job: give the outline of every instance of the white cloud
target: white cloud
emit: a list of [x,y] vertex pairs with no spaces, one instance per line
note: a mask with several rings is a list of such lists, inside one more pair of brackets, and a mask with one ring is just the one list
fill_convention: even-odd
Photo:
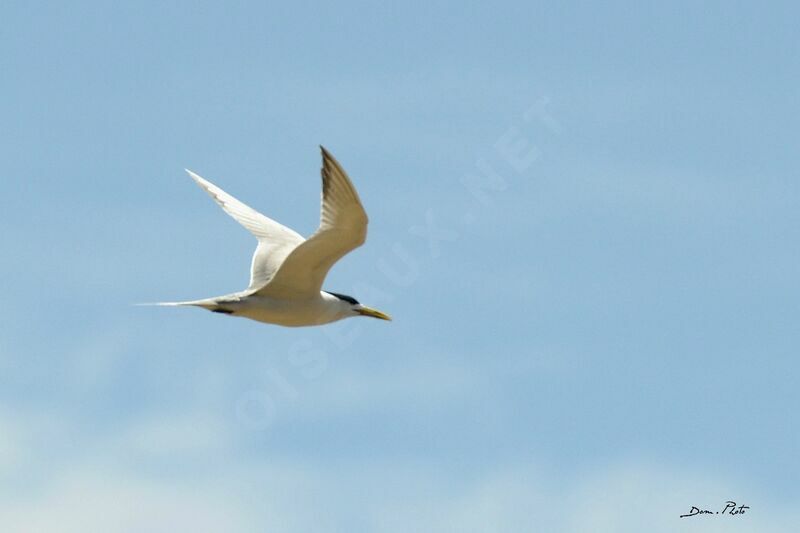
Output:
[[129,471],[116,471],[92,465],[62,473],[40,492],[5,498],[0,508],[0,521],[4,531],[34,533],[68,533],[103,532],[112,533],[145,532],[152,533],[181,531],[204,532],[232,532],[255,531],[247,519],[248,511],[212,484],[205,484],[200,487],[144,479]]
[[22,462],[25,454],[25,448],[22,443],[18,428],[3,414],[0,418],[0,476],[6,474]]
[[[194,405],[189,409],[146,415],[106,434],[89,435],[64,419],[17,413],[0,413],[0,530],[31,533],[102,531],[108,533],[179,531],[241,533],[271,531],[292,532],[325,531],[404,533],[411,531],[474,533],[543,531],[555,533],[610,532],[729,532],[790,533],[800,521],[800,501],[776,503],[735,475],[725,479],[708,471],[680,468],[660,462],[631,459],[564,476],[533,462],[508,463],[499,458],[453,471],[427,460],[411,461],[389,456],[378,460],[340,459],[329,465],[313,457],[242,453],[234,420]],[[416,409],[429,404],[457,402],[467,396],[476,377],[466,372],[454,376],[446,365],[432,364],[427,374],[394,376],[391,371],[378,371],[376,380],[348,380],[333,373],[307,387],[325,387],[325,396],[342,402],[324,413],[307,406],[309,416],[329,416],[337,411],[350,412],[359,405],[397,406],[429,390],[437,394],[417,401]],[[693,504],[717,510],[728,498],[752,507],[745,516],[703,516],[679,519]],[[52,445],[57,440],[75,441],[66,448]]]
[[[111,533],[178,531],[242,533],[256,531],[306,532],[311,531],[371,531],[389,533],[416,531],[457,532],[599,532],[729,532],[790,533],[800,518],[799,505],[777,506],[756,491],[736,482],[716,479],[699,472],[680,470],[635,461],[582,473],[577,477],[565,479],[529,464],[508,465],[477,475],[466,470],[454,476],[427,464],[389,461],[376,463],[319,466],[284,458],[258,463],[226,458],[213,468],[180,473],[145,474],[132,467],[102,457],[61,470],[35,491],[22,491],[0,503],[0,520],[4,531],[22,531],[39,533],[100,531]],[[751,506],[747,515],[678,518],[694,504],[716,509],[729,498]]]

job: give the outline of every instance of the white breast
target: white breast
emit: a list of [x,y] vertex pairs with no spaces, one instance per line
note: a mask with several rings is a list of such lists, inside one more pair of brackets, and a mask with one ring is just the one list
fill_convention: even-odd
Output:
[[321,291],[318,298],[304,299],[284,299],[261,296],[255,294],[241,299],[234,315],[244,317],[261,322],[293,327],[318,325],[337,321],[352,315],[350,304]]

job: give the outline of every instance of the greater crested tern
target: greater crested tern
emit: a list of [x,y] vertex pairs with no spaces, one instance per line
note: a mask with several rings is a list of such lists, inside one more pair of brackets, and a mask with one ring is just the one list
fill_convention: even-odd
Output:
[[196,306],[216,312],[289,327],[320,325],[355,316],[366,316],[386,320],[392,320],[387,314],[359,303],[354,297],[322,290],[323,281],[333,264],[350,251],[362,245],[366,238],[368,218],[357,193],[346,173],[335,159],[324,147],[320,147],[322,154],[322,193],[320,226],[307,240],[291,229],[269,218],[246,205],[207,180],[187,169],[188,174],[232,217],[256,237],[259,242],[252,258],[250,284],[244,291],[202,300],[156,303],[162,306]]

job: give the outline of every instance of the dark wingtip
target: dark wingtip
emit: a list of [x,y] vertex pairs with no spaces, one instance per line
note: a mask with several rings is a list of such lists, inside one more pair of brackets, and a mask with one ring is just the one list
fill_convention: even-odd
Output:
[[329,187],[329,178],[327,170],[326,171],[327,162],[330,158],[330,155],[325,148],[321,145],[319,145],[322,155],[323,162],[322,166],[320,170],[322,181],[322,189],[323,197],[327,195]]

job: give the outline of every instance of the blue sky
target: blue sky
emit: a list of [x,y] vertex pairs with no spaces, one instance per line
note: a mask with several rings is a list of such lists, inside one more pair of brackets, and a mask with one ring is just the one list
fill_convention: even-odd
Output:
[[[0,164],[5,204],[0,214],[4,305],[0,307],[0,519],[4,531],[557,531],[789,531],[800,517],[797,405],[799,232],[797,7],[788,2],[756,7],[727,3],[514,3],[491,5],[433,1],[419,5],[206,3],[17,3],[0,8]],[[319,143],[331,149],[352,176],[371,218],[368,242],[335,266],[325,285],[392,313],[394,323],[355,319],[316,329],[284,329],[195,310],[140,308],[135,302],[207,297],[244,288],[254,240],[187,179],[189,167],[268,215],[308,235],[318,224]],[[677,518],[693,505],[716,509],[729,499],[751,506],[747,516]]]

